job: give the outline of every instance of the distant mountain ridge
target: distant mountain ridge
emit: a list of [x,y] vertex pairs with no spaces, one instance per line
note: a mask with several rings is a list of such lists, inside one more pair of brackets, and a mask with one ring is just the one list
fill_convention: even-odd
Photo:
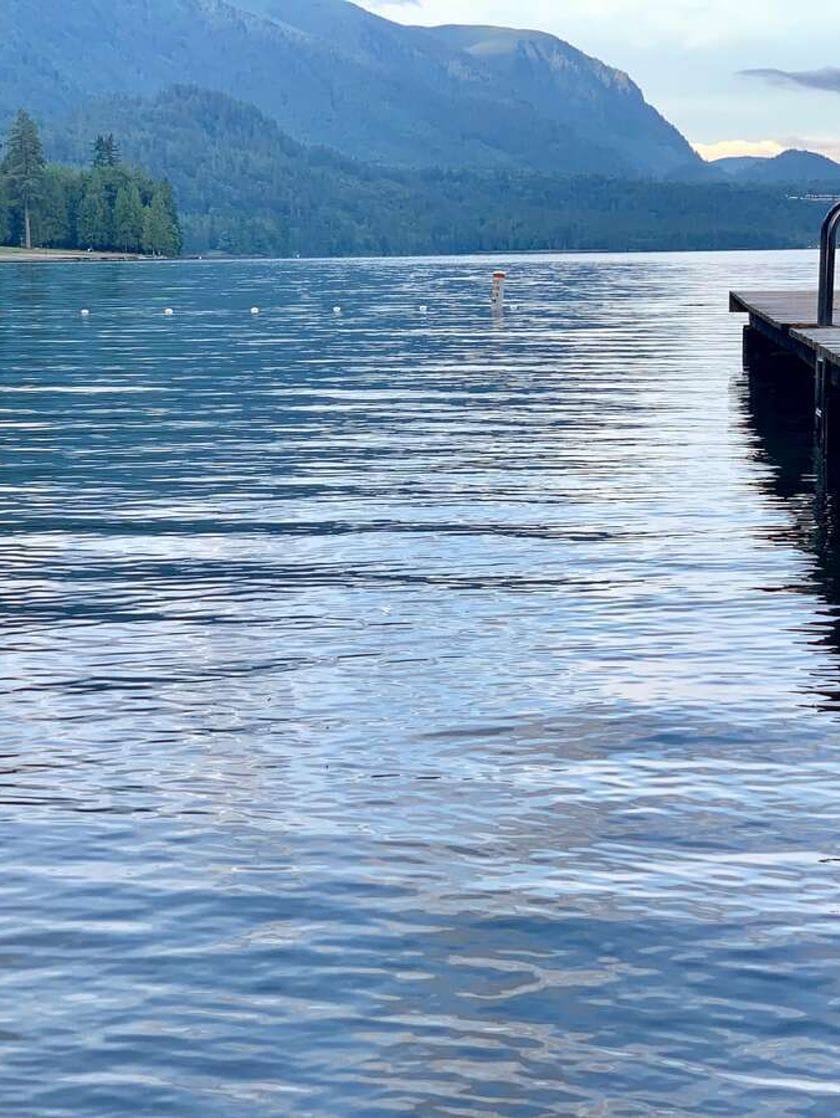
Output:
[[713,170],[734,181],[753,184],[830,183],[835,182],[840,184],[840,164],[820,154],[802,150],[790,149],[770,158],[762,157],[730,157],[713,161],[710,165]]
[[22,104],[50,122],[103,94],[152,95],[177,82],[196,84],[254,104],[298,142],[328,146],[357,159],[391,165],[525,169],[557,174],[592,172],[622,175],[662,175],[678,165],[700,162],[685,139],[650,106],[630,78],[549,35],[507,29],[458,27],[422,28],[400,26],[341,0],[68,0],[50,6],[49,19],[33,0],[0,0],[0,118],[7,118]]

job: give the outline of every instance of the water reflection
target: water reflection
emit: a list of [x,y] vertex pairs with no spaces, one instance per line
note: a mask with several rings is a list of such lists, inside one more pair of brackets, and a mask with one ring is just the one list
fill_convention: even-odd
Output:
[[[815,645],[829,649],[840,659],[840,477],[832,466],[822,461],[816,444],[814,428],[814,378],[804,365],[791,361],[781,369],[753,369],[748,371],[744,395],[745,413],[759,457],[769,468],[760,484],[767,494],[783,502],[790,517],[789,526],[779,534],[779,541],[792,541],[813,559],[802,591],[810,593],[817,592],[826,604],[811,635]],[[822,705],[830,709],[840,708],[840,673],[837,688],[821,688]]]
[[837,876],[835,717],[814,705],[837,681],[836,641],[825,642],[825,587],[806,560],[820,551],[809,460],[795,409],[740,399],[738,326],[726,313],[726,289],[811,276],[807,254],[516,259],[503,331],[489,309],[487,260],[179,264],[0,271],[0,724],[0,995],[0,1096],[4,1118],[105,1118],[141,1112],[160,1118],[394,1118],[505,1118],[833,1114],[837,1096]]

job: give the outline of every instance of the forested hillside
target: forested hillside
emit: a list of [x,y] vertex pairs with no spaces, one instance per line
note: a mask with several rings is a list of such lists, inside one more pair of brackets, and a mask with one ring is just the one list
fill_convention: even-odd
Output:
[[383,19],[342,0],[103,0],[60,0],[45,7],[30,0],[0,0],[0,128],[23,103],[48,124],[100,94],[154,94],[176,82],[193,83],[249,101],[300,143],[328,146],[358,160],[401,166],[528,169],[548,173],[657,174],[698,159],[683,137],[646,102],[629,77],[552,36],[519,32],[501,33],[491,55],[470,35],[462,42],[453,29],[409,28]]
[[699,164],[700,160],[675,128],[646,102],[628,75],[607,66],[549,34],[495,27],[467,26],[443,26],[427,31],[450,50],[462,53],[493,77],[496,88],[502,88],[532,105],[539,114],[565,123],[616,154],[618,159],[608,170],[617,175],[622,165],[639,173],[664,174],[679,166]]
[[819,206],[787,198],[781,188],[750,189],[719,183],[697,185],[588,176],[559,177],[528,173],[390,169],[353,162],[331,151],[300,146],[251,106],[192,87],[176,87],[153,99],[113,98],[90,104],[48,135],[50,151],[64,162],[84,161],[91,133],[115,133],[128,159],[171,181],[179,204],[187,250],[286,255],[383,254],[552,249],[676,249],[803,246],[813,242],[820,218]]
[[0,244],[61,248],[76,248],[175,256],[181,252],[182,238],[172,190],[167,181],[155,181],[148,173],[123,164],[114,135],[100,134],[85,154],[92,156],[89,168],[79,169],[46,162],[37,125],[25,111],[20,111],[10,129],[0,167]]
[[[819,207],[796,196],[839,188],[835,164],[798,152],[744,168],[706,164],[647,101],[628,76],[549,34],[492,27],[405,27],[340,0],[68,0],[50,5],[49,17],[31,0],[0,0],[0,129],[24,103],[42,125],[51,165],[38,167],[35,187],[22,187],[29,174],[6,170],[0,180],[0,238],[9,242],[172,253],[180,244],[176,202],[188,251],[253,254],[420,253],[524,249],[655,249],[801,246],[812,243],[819,225]],[[91,138],[115,135],[125,158],[91,166]]]

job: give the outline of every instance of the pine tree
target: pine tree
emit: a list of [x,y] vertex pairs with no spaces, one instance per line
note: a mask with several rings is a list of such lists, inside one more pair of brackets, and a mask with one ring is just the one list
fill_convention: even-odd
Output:
[[92,167],[96,169],[103,167],[107,165],[106,148],[106,138],[101,134],[96,137],[93,148]]
[[120,155],[117,143],[113,134],[104,135],[99,134],[94,142],[92,166],[97,169],[117,166],[120,161]]
[[151,205],[144,209],[144,225],[142,247],[144,252],[151,255],[159,255],[163,254],[168,228],[164,209],[156,193]]
[[111,248],[110,215],[104,188],[98,177],[94,175],[89,182],[79,209],[77,228],[77,238],[81,247],[104,249]]
[[5,178],[0,175],[0,244],[7,243],[11,234],[11,203],[6,188]]
[[183,247],[183,237],[172,187],[168,180],[164,180],[157,186],[157,191],[161,196],[167,217],[168,229],[168,240],[166,254],[173,257],[181,254]]
[[155,192],[150,206],[146,208],[144,217],[143,250],[152,255],[176,256],[180,254],[182,246],[181,233],[174,207],[171,189],[167,184],[161,184]]
[[144,213],[138,186],[133,182],[128,185],[120,188],[116,198],[114,222],[114,246],[126,252],[137,252],[141,247],[144,234]]
[[168,182],[156,182],[146,170],[130,168],[121,161],[114,135],[99,135],[93,147],[93,169],[83,171],[45,163],[36,125],[22,110],[9,135],[6,158],[0,161],[0,244],[26,241],[52,247],[151,252],[169,256],[179,255],[182,248],[182,235],[172,190]]
[[46,168],[43,188],[37,212],[33,218],[33,226],[36,242],[40,245],[51,247],[73,247],[74,238],[71,215],[71,208],[74,198],[77,176],[75,172],[63,167],[50,165]]
[[21,109],[12,125],[7,138],[7,151],[3,167],[12,201],[23,213],[25,247],[32,249],[32,211],[40,196],[44,185],[45,160],[37,126],[34,121],[25,111]]

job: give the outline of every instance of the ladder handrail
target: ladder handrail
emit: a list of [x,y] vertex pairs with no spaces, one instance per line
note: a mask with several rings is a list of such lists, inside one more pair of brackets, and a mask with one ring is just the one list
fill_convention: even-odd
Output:
[[824,221],[821,234],[818,309],[818,327],[833,327],[834,318],[835,268],[838,230],[840,226],[840,201],[829,212]]

